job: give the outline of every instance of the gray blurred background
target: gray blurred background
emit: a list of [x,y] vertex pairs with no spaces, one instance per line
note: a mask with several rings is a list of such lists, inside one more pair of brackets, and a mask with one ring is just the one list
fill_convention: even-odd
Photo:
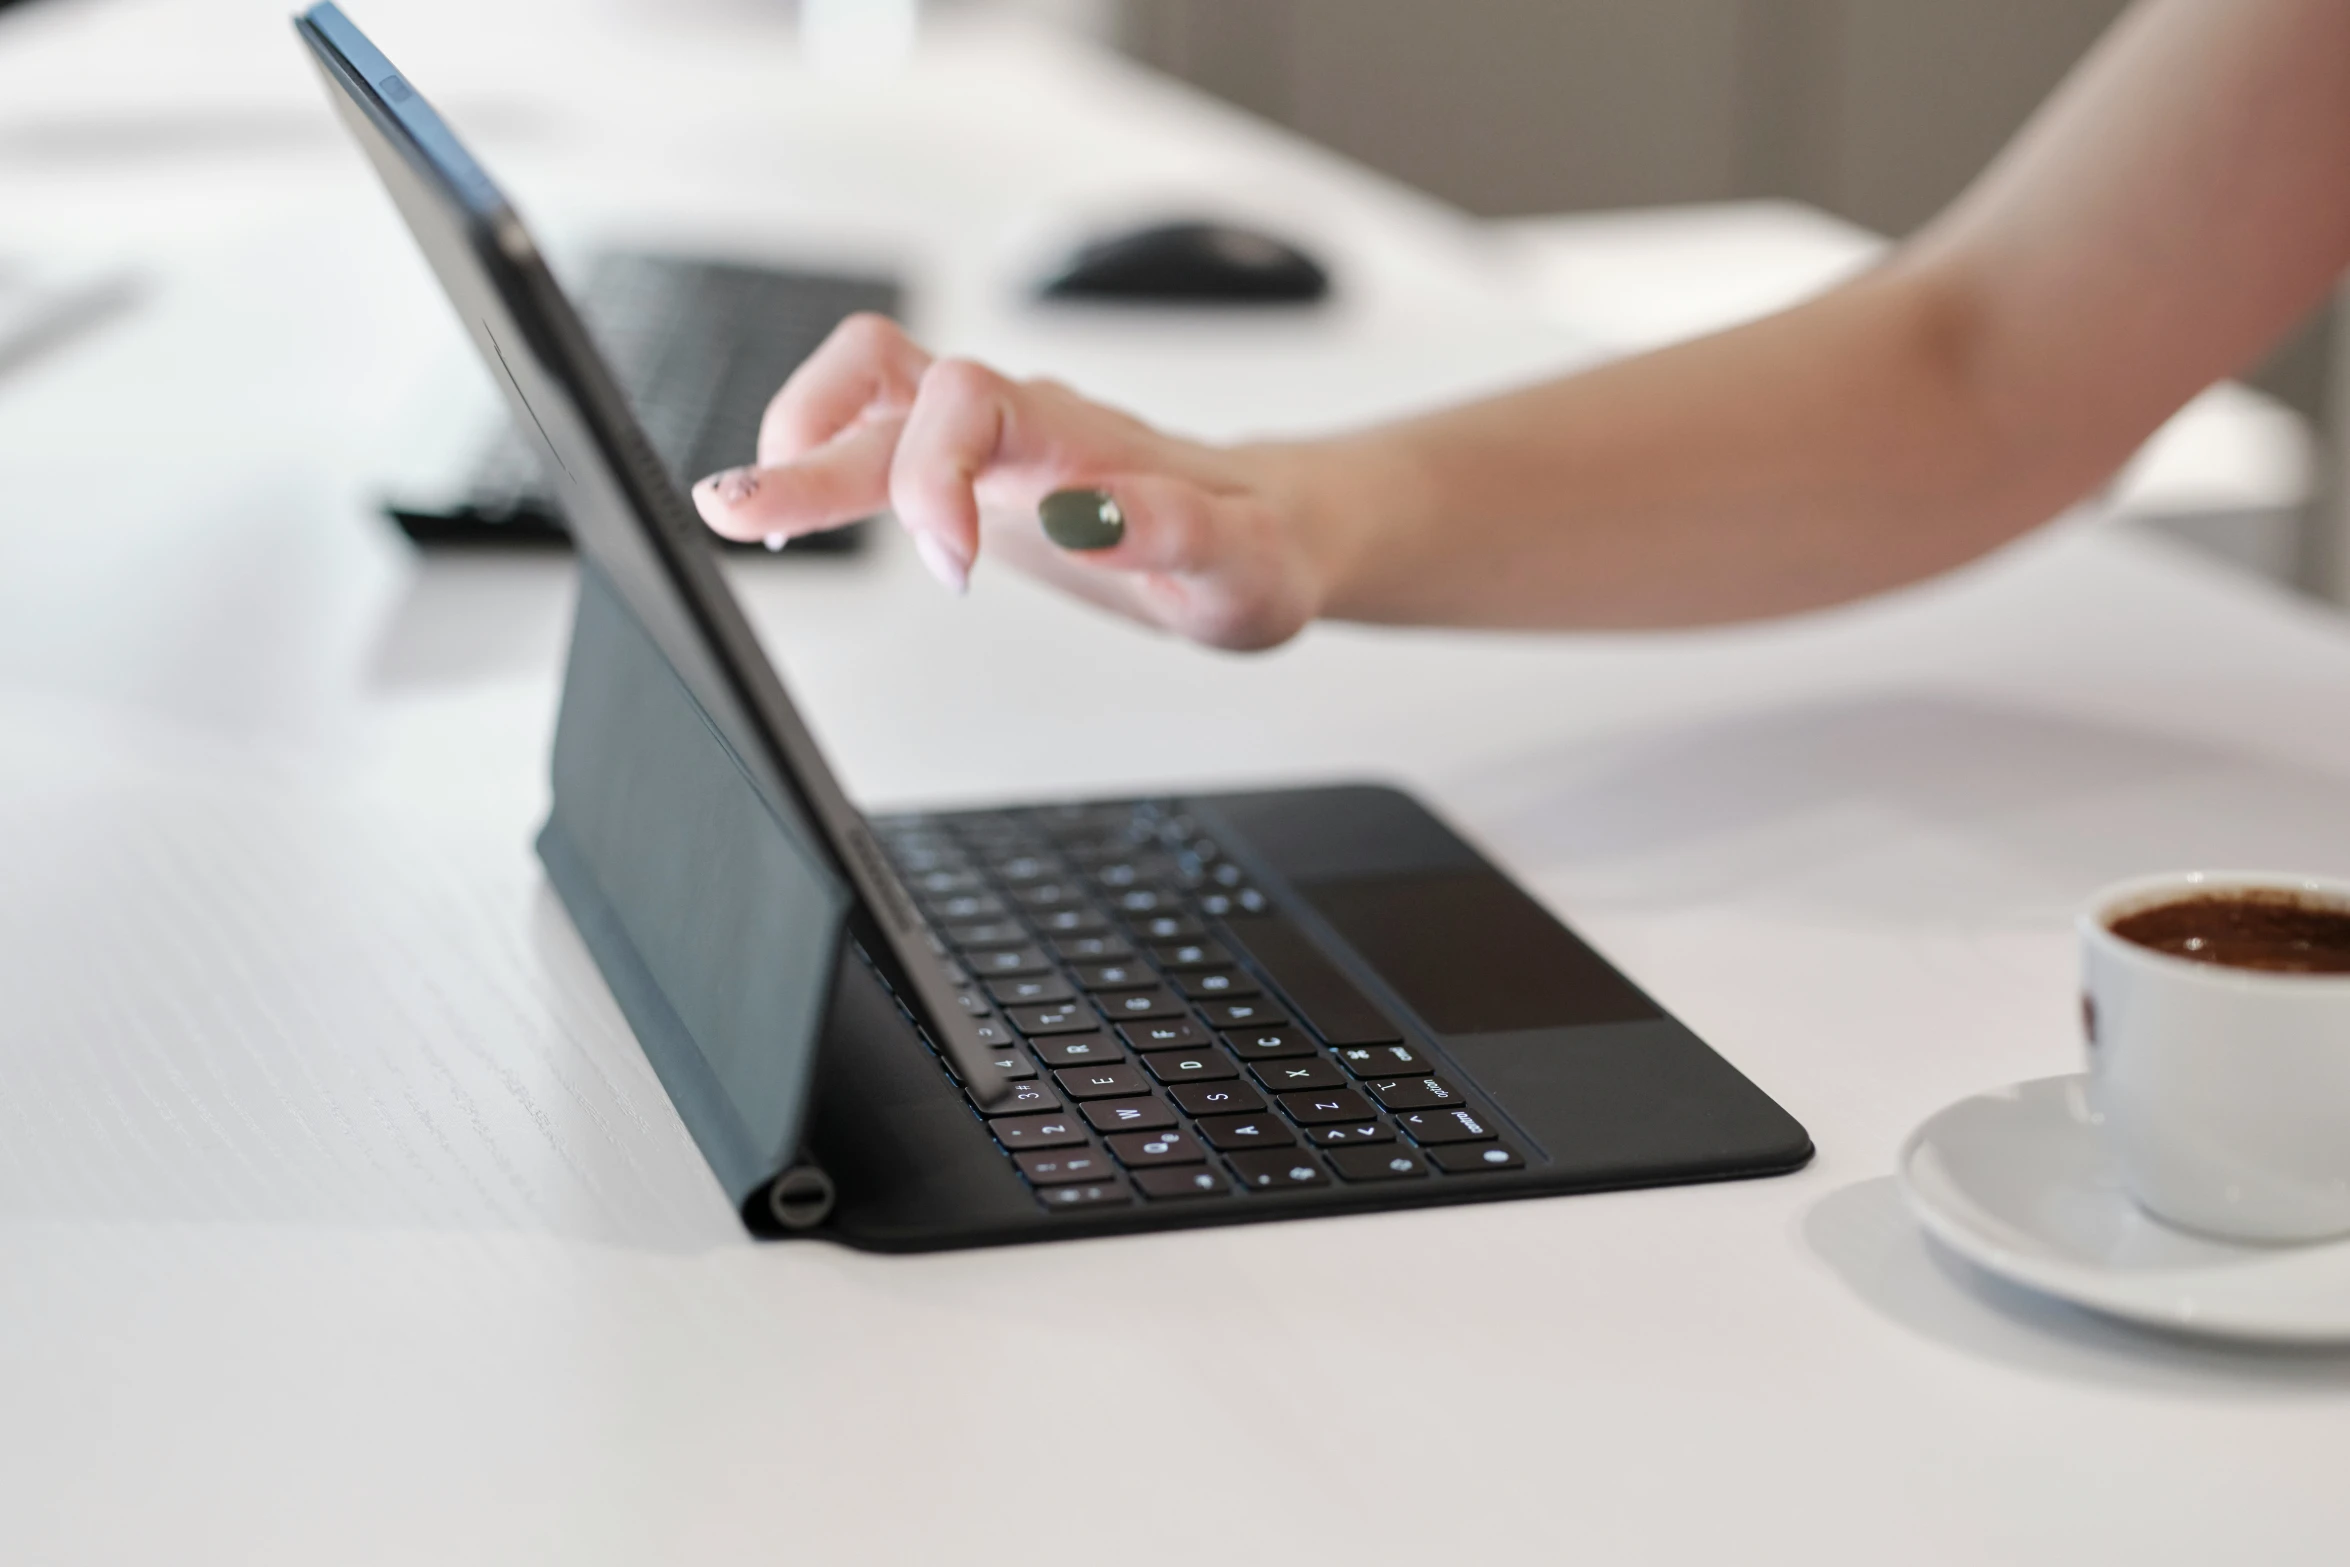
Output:
[[[1985,165],[2127,4],[2127,0],[1093,0],[1035,0],[1106,32],[1139,58],[1479,214],[1494,216],[1770,196],[1796,198],[1887,235],[1904,235],[1931,217]],[[2320,315],[2247,377],[2324,427],[2328,317]]]

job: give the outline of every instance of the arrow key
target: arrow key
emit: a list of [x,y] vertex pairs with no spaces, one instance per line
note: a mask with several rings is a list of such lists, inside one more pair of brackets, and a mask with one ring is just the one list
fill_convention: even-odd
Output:
[[1326,1147],[1364,1144],[1395,1141],[1395,1133],[1390,1127],[1375,1118],[1366,1118],[1362,1120],[1311,1126],[1305,1129],[1306,1140],[1313,1145]]

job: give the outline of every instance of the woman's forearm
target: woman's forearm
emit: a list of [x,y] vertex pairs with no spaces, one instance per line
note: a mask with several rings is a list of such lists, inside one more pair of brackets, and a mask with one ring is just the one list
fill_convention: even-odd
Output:
[[1745,619],[1834,603],[1928,575],[1992,549],[2060,507],[2099,476],[2058,459],[2021,460],[1977,407],[1968,374],[1969,304],[1963,290],[1898,263],[1804,307],[1761,322],[1445,413],[1291,451],[1317,530],[1329,538],[1329,614],[1354,619],[1536,627],[1643,627]]

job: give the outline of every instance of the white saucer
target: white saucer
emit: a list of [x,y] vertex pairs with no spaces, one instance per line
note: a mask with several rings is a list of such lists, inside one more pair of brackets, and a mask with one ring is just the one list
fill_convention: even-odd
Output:
[[1897,1178],[1910,1207],[1928,1231],[1958,1254],[1998,1277],[2096,1311],[2175,1331],[2283,1343],[2350,1342],[2350,1240],[2295,1246],[2241,1244],[2190,1234],[2149,1217],[2127,1196],[2089,1118],[2083,1075],[2034,1080],[1963,1100],[1937,1113],[1911,1134],[1898,1159]]

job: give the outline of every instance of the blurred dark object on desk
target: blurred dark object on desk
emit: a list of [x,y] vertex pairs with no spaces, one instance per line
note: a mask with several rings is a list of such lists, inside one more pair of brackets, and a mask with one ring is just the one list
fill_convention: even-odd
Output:
[[1261,231],[1221,222],[1183,219],[1099,237],[1079,249],[1038,291],[1043,299],[1133,305],[1230,306],[1304,305],[1321,301],[1330,292],[1330,277],[1322,264],[1293,245]]
[[[608,359],[656,452],[681,490],[705,474],[752,461],[764,407],[793,371],[847,316],[865,311],[896,315],[901,291],[887,278],[784,270],[707,259],[614,251],[592,258],[578,296],[585,323]],[[384,508],[419,546],[569,548],[569,539],[533,452],[510,426],[501,425],[453,497],[394,496]],[[842,553],[860,547],[866,530],[861,523],[791,541],[790,553]]]

